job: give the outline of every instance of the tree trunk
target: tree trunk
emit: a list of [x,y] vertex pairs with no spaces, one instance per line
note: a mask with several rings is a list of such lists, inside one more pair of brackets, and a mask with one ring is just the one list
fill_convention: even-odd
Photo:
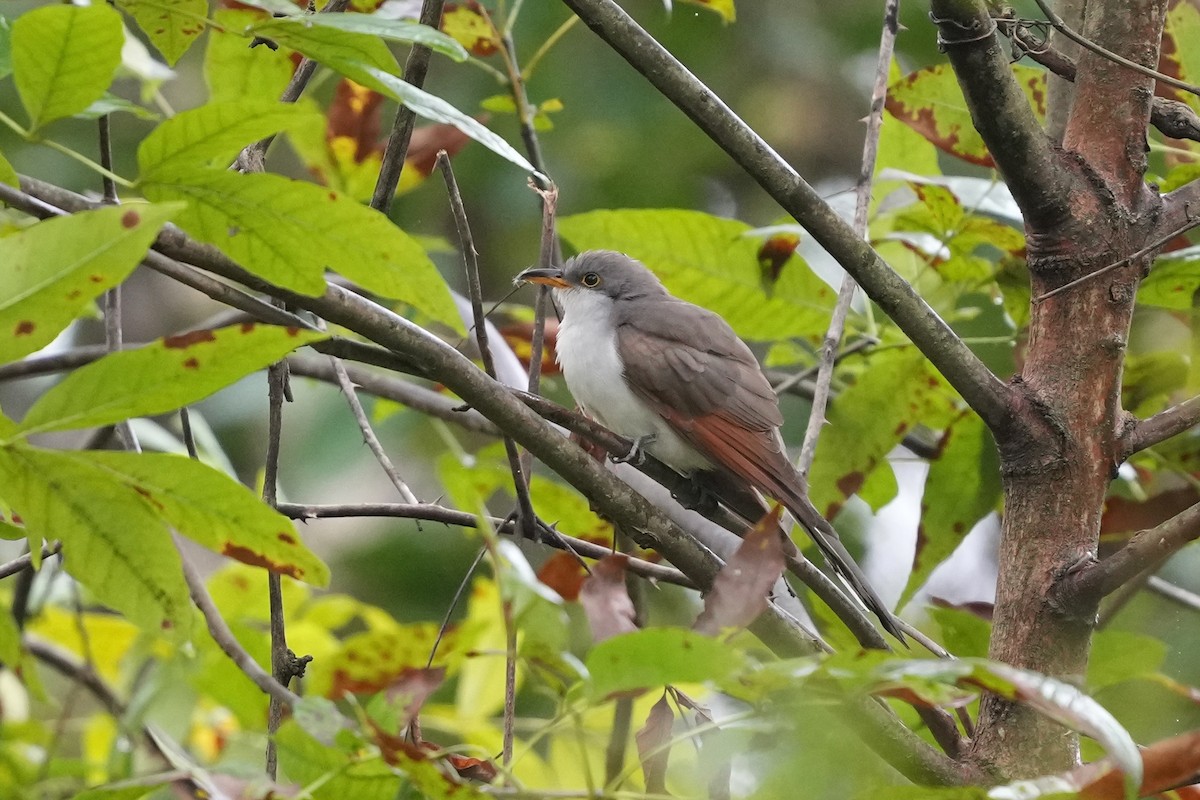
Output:
[[[1153,80],[1107,58],[1084,50],[1058,160],[1063,172],[1040,187],[1012,187],[1019,201],[1039,188],[1067,193],[1066,214],[1025,214],[1033,303],[1027,359],[1014,383],[1016,405],[1010,426],[995,431],[1002,458],[1005,510],[999,563],[1000,567],[990,657],[1072,682],[1082,681],[1086,670],[1096,607],[1069,607],[1055,600],[1058,579],[1095,557],[1106,490],[1122,458],[1121,439],[1128,419],[1121,406],[1121,375],[1137,287],[1152,257],[1143,251],[1153,238],[1162,200],[1144,183],[1147,124]],[[973,756],[1008,779],[1064,771],[1079,762],[1078,738],[1029,708],[989,695],[983,700]],[[1166,0],[1092,2],[1087,5],[1083,34],[1101,46],[1148,67],[1156,66]],[[1114,264],[1121,265],[1039,301],[1038,297]]]

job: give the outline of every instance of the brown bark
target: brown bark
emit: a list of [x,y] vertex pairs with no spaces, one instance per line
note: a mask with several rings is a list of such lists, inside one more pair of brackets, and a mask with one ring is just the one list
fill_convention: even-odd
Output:
[[[1069,680],[1085,674],[1096,610],[1094,600],[1068,608],[1056,601],[1058,580],[1095,556],[1106,488],[1123,456],[1122,435],[1126,417],[1119,402],[1122,368],[1137,285],[1149,264],[1145,256],[1033,305],[1027,358],[1014,386],[1023,398],[1011,429],[996,431],[1004,475],[1005,511],[990,657],[1007,663]],[[1075,93],[1057,162],[1072,176],[1058,185],[1066,187],[1068,214],[1057,220],[1043,214],[1026,215],[1028,255],[1034,298],[1140,251],[1150,241],[1162,202],[1145,184],[1145,137],[1152,93],[1151,80],[1092,52],[1081,53]],[[1078,762],[1078,739],[1027,707],[987,695],[982,704],[973,758],[1010,779],[1066,770]],[[1163,0],[1100,3],[1087,3],[1083,33],[1097,44],[1147,66],[1155,65],[1165,8]],[[987,136],[986,123],[980,128],[1002,167],[1005,161],[996,151],[1006,143]],[[1019,203],[1031,193],[1013,188]],[[971,81],[959,75],[967,92]]]

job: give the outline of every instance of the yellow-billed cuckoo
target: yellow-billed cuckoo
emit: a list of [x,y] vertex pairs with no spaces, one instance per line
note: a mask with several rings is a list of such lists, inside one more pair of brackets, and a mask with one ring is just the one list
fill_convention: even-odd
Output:
[[566,261],[562,268],[536,268],[523,271],[516,279],[551,286],[563,316],[556,340],[557,358],[575,400],[594,418],[679,472],[718,471],[740,486],[756,490],[780,502],[809,532],[827,560],[889,631],[903,639],[888,608],[873,590],[833,529],[808,500],[802,478],[788,459],[779,430],[783,422],[777,399],[752,352],[719,315],[670,295],[655,275],[640,262],[613,251],[588,251]]

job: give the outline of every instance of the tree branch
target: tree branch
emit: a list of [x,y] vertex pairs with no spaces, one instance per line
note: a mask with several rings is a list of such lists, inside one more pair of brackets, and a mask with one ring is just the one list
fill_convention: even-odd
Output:
[[[325,293],[314,298],[277,287],[248,272],[213,247],[195,242],[174,226],[167,225],[153,245],[156,250],[312,312],[334,324],[341,325],[396,353],[420,375],[434,377],[503,429],[550,468],[589,497],[599,512],[621,526],[643,547],[658,550],[702,590],[710,588],[721,563],[715,555],[676,525],[669,517],[538,416],[504,386],[489,378],[457,350],[408,320],[340,286],[327,284]],[[918,783],[959,784],[969,779],[969,771],[930,746],[871,699],[856,703],[851,718],[861,736],[903,774]],[[185,577],[215,639],[256,684],[270,694],[293,704],[297,697],[267,674],[242,650],[219,616],[198,576],[185,566]],[[781,656],[793,657],[817,652],[820,646],[774,604],[751,625],[750,630]],[[50,188],[62,207],[77,211],[92,207],[87,199],[55,187]],[[23,179],[23,188],[36,197],[43,182]],[[930,311],[932,317],[959,346],[966,346]],[[1002,393],[1006,388],[983,367]],[[828,210],[836,225],[847,226]],[[993,398],[999,405],[1005,398],[999,392]]]
[[1155,527],[1136,533],[1123,548],[1101,561],[1093,562],[1065,574],[1059,581],[1054,592],[1056,600],[1063,609],[1093,609],[1100,599],[1144,571],[1156,567],[1167,558],[1200,536],[1200,504],[1196,504]]
[[[867,223],[887,91],[889,74],[898,27],[899,0],[886,0],[883,27],[878,54],[859,177],[856,186],[856,199],[853,229],[859,237],[867,238]],[[843,278],[834,309],[818,356],[818,372],[811,409],[800,453],[796,465],[800,475],[806,482],[822,428],[827,422],[825,417],[834,369],[849,310],[858,287],[853,277],[847,273]]]
[[[357,517],[384,517],[423,520],[474,529],[478,523],[477,515],[434,504],[411,504],[377,503],[334,505],[310,505],[280,502],[276,510],[290,518],[300,520]],[[628,566],[630,571],[643,577],[692,589],[698,587],[679,570],[630,556]],[[613,554],[610,547],[559,533],[557,537],[543,536],[540,543],[562,550],[569,548],[579,555],[594,559],[600,559]],[[502,534],[515,535],[520,534],[513,519],[488,518],[489,522]]]
[[1156,228],[1156,233],[1180,229],[1187,231],[1200,224],[1200,180],[1193,180],[1162,197],[1163,206]]
[[1138,422],[1124,438],[1123,460],[1134,454],[1184,432],[1200,423],[1200,396],[1196,396]]
[[979,132],[1023,213],[1027,227],[1037,230],[1047,229],[1066,218],[1070,210],[1068,188],[1073,179],[1035,116],[1028,100],[1012,74],[1008,57],[995,34],[996,24],[982,0],[932,0],[931,16],[939,27],[938,41],[946,52],[967,102],[974,126]]
[[[1021,52],[1065,81],[1074,82],[1077,72],[1077,66],[1075,60],[1046,42],[1040,41],[1026,28],[1011,20],[998,20],[998,25],[1003,32],[1012,39]],[[1150,121],[1163,135],[1172,138],[1200,141],[1200,117],[1187,103],[1156,95],[1152,100]]]
[[[370,206],[387,215],[396,191],[403,168],[415,123],[416,113],[404,103],[398,107],[385,149]],[[415,43],[410,51],[402,73],[406,82],[418,88],[423,87],[432,53],[429,47]],[[443,0],[423,0],[419,19],[420,23],[434,29],[439,28],[444,6]]]
[[677,106],[824,247],[916,345],[989,426],[1000,429],[1010,418],[1011,392],[907,283],[823,200],[819,193],[790,167],[771,147],[699,80],[611,0],[563,0],[584,22],[665,96]]

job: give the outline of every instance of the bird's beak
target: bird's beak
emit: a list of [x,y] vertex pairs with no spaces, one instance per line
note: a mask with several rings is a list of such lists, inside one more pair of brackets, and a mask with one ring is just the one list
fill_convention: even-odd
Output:
[[562,270],[557,268],[531,268],[522,272],[514,279],[516,283],[532,282],[556,288],[570,288],[570,284],[564,279]]

